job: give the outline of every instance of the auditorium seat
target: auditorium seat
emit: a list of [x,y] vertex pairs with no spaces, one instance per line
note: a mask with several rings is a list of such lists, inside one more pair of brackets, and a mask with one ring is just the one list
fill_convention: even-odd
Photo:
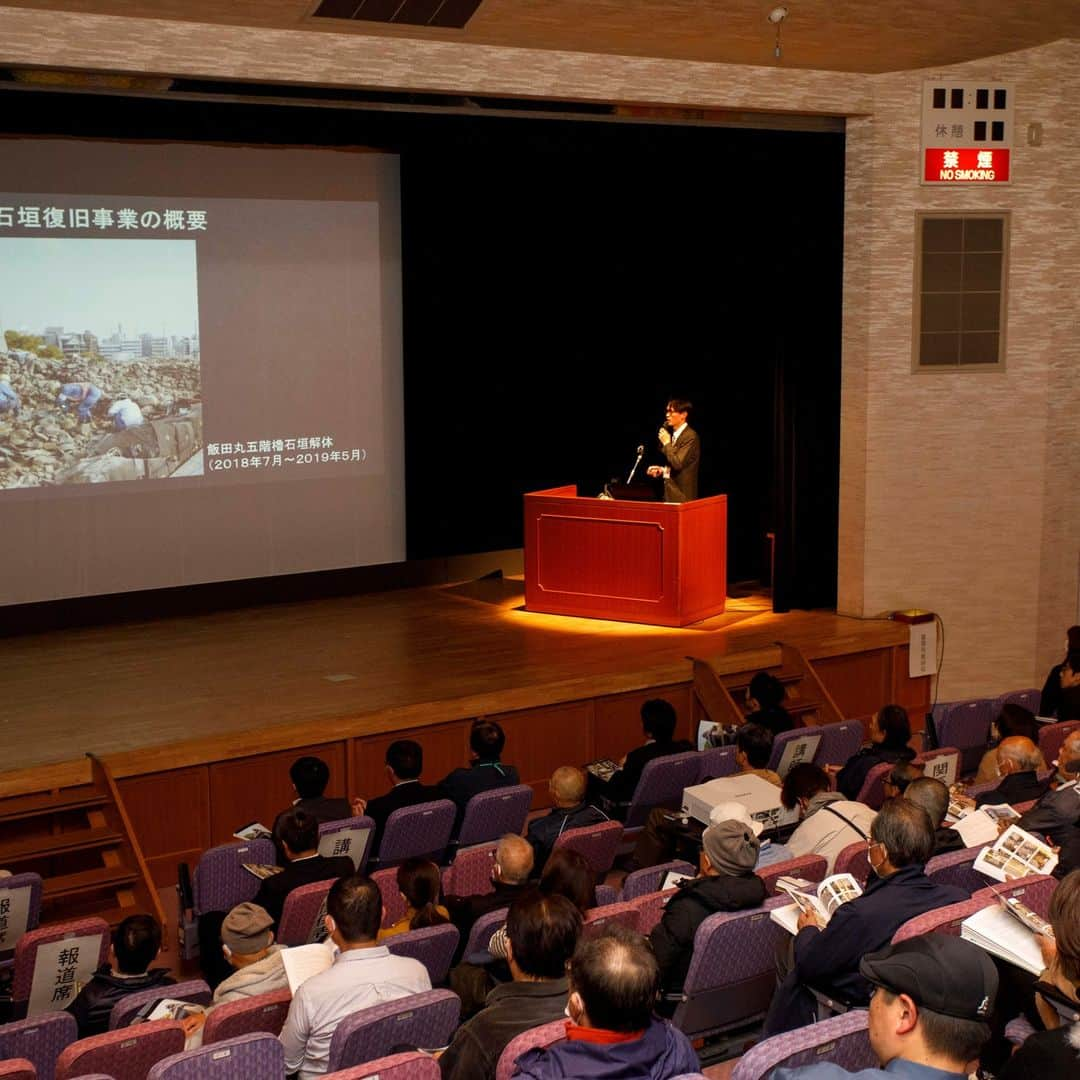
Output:
[[[934,729],[938,745],[957,747],[961,753],[961,775],[967,775],[975,772],[988,745],[994,702],[988,698],[939,704],[933,711]],[[927,743],[923,749],[932,748]]]
[[461,1002],[457,995],[446,989],[435,989],[359,1010],[344,1019],[338,1025],[331,1039],[328,1066],[329,1073],[388,1055],[397,1047],[404,1045],[425,1049],[431,1049],[448,1045],[460,1021]]
[[932,750],[925,750],[917,754],[912,761],[913,765],[923,768],[923,775],[940,780],[950,787],[960,777],[961,753],[957,747],[949,746],[941,746]]
[[352,859],[356,872],[363,873],[369,857],[375,832],[375,822],[368,816],[357,816],[349,818],[323,822],[319,826],[319,854],[326,858],[330,858],[347,855]]
[[613,886],[605,884],[596,885],[596,907],[602,907],[619,902],[621,898],[619,891]]
[[[565,830],[556,840],[552,850],[566,848],[576,851],[586,859],[598,878],[607,873],[613,866],[623,832],[623,825],[616,821],[607,821],[599,824]],[[536,872],[543,868],[536,867]]]
[[460,940],[459,930],[450,923],[413,930],[386,938],[384,943],[392,954],[411,957],[421,962],[427,970],[433,987],[444,984]]
[[973,863],[983,849],[983,845],[946,853],[932,857],[925,865],[925,874],[937,884],[957,886],[971,894],[986,885],[988,878],[973,868]]
[[210,848],[201,855],[192,879],[193,911],[196,917],[211,912],[228,912],[239,903],[253,900],[261,884],[261,880],[243,868],[245,864],[275,864],[277,855],[272,839],[265,838],[242,842],[235,842]]
[[592,908],[584,913],[584,926],[590,930],[595,931],[610,924],[619,924],[635,931],[639,929],[638,909],[633,902],[620,902],[600,907]]
[[810,882],[819,883],[824,880],[827,872],[827,860],[819,855],[807,855],[771,864],[755,872],[764,881],[768,896],[778,895],[776,883],[779,878],[784,876],[801,878]]
[[217,1005],[208,1013],[203,1029],[202,1042],[205,1046],[253,1033],[266,1032],[276,1037],[280,1034],[292,1000],[291,991],[287,988]]
[[532,788],[524,784],[519,784],[478,793],[470,798],[466,805],[461,825],[454,842],[459,848],[497,840],[508,833],[521,835],[531,806],[533,794]]
[[202,1005],[209,1005],[212,999],[212,991],[205,981],[197,979],[177,983],[166,987],[158,986],[134,992],[125,996],[116,1002],[109,1014],[109,1031],[128,1027],[143,1007],[166,997]]
[[681,807],[684,788],[696,785],[700,769],[700,754],[695,750],[655,758],[646,764],[627,809],[624,821],[625,827],[623,849],[632,848],[634,840],[643,828],[651,810],[657,807],[676,810]]
[[286,896],[277,930],[276,939],[280,944],[287,946],[303,945],[309,942],[316,921],[320,913],[325,910],[326,899],[336,879],[330,879],[314,882],[295,888]]
[[997,898],[1016,898],[1044,919],[1048,919],[1050,901],[1057,884],[1056,878],[1045,875],[1034,874],[1005,883],[987,882],[983,888],[972,894],[972,899],[988,903],[997,902]]
[[152,1066],[165,1058],[183,1051],[185,1042],[184,1030],[180,1022],[169,1020],[149,1022],[79,1040],[66,1048],[57,1061],[56,1080],[70,1080],[90,1072],[104,1072],[118,1080],[144,1080]]
[[878,1067],[878,1061],[870,1045],[867,1029],[869,1013],[862,1010],[853,1010],[844,1014],[766,1039],[747,1051],[739,1060],[731,1074],[733,1080],[764,1080],[780,1067],[792,1068],[826,1061],[843,1069],[852,1071]]
[[19,1020],[0,1026],[0,1059],[17,1058],[27,1059],[32,1062],[40,1080],[53,1080],[57,1058],[65,1048],[76,1041],[78,1037],[76,1020],[65,1012],[52,1012],[28,1019]]
[[146,1080],[255,1080],[282,1077],[285,1072],[284,1048],[277,1038],[264,1032],[243,1035],[196,1049],[178,1053],[159,1061],[150,1068]]
[[891,940],[892,944],[934,932],[945,933],[954,936],[960,936],[960,926],[964,920],[988,905],[986,901],[974,898],[935,909],[908,920],[897,929]]
[[1013,704],[1018,705],[1037,715],[1039,711],[1041,700],[1041,690],[1037,688],[1029,688],[1005,693],[994,699],[992,706],[992,716],[996,717],[1000,712],[1002,707],[1006,704]]
[[397,884],[397,867],[389,867],[376,871],[370,875],[372,880],[378,885],[384,908],[382,927],[386,928],[393,925],[405,915],[408,905]]
[[537,1027],[529,1029],[514,1037],[505,1047],[497,1063],[495,1076],[495,1080],[510,1080],[514,1073],[518,1057],[531,1049],[550,1046],[565,1040],[567,1036],[565,1019],[559,1019]]
[[505,924],[509,908],[500,908],[480,916],[473,925],[463,953],[463,957],[465,961],[476,964],[483,964],[491,959],[488,950],[488,945],[492,936],[499,928]]
[[452,863],[442,871],[442,886],[444,895],[468,896],[485,895],[495,890],[491,875],[494,864],[497,841],[495,841],[460,849],[456,852]]
[[674,889],[641,894],[626,902],[637,911],[637,928],[640,933],[648,935],[662,918],[665,906],[674,893]]
[[674,860],[631,872],[623,881],[621,899],[625,901],[632,900],[639,896],[658,891],[661,884],[669,872],[685,874],[691,877],[696,876],[697,870],[693,865],[682,860]]
[[398,809],[392,812],[386,822],[380,843],[377,863],[383,868],[397,865],[409,858],[429,858],[437,863],[441,862],[448,847],[456,815],[456,805],[447,798]]
[[0,971],[12,968],[14,964],[14,950],[18,941],[26,931],[35,929],[39,925],[42,895],[42,878],[38,873],[29,872],[16,874],[0,880],[0,903],[7,901],[9,905],[9,915],[2,939],[3,947],[0,951]]
[[833,874],[850,873],[859,883],[864,889],[869,876],[870,868],[867,856],[867,844],[865,840],[858,840],[842,849],[835,860],[833,870]]
[[831,764],[842,766],[860,749],[865,739],[865,733],[861,723],[854,720],[846,720],[820,726],[816,731],[822,738],[813,762],[822,767]]
[[[103,919],[92,917],[51,924],[26,932],[16,945],[12,991],[14,1017],[20,1019],[25,1015],[29,1001],[39,949],[44,945],[62,940],[71,942],[71,948],[78,948],[79,954],[74,970],[74,981],[81,985],[88,981],[96,969],[106,962],[110,940],[110,928]],[[59,1000],[51,1004],[51,1010],[62,1010],[69,1000]]]
[[735,759],[736,746],[732,745],[718,747],[710,747],[700,751],[698,783],[703,783],[709,780],[726,777],[735,774],[737,770]]
[[751,1023],[765,1015],[776,988],[776,950],[788,938],[787,932],[770,918],[770,911],[789,903],[788,897],[767,899],[762,907],[736,912],[721,912],[708,916],[699,926],[695,934],[693,952],[682,993],[678,996],[672,1022],[692,1040],[703,1038]]
[[18,1059],[0,1060],[0,1080],[37,1080],[37,1074],[34,1064],[26,1059],[20,1058]]
[[1038,733],[1038,744],[1047,765],[1051,765],[1059,756],[1062,744],[1069,735],[1080,727],[1080,720],[1074,720],[1042,725]]
[[865,804],[875,811],[880,810],[885,798],[884,784],[893,769],[893,764],[885,762],[874,766],[867,773],[862,786],[855,801]]
[[441,1072],[437,1061],[429,1055],[417,1052],[407,1052],[388,1056],[326,1075],[325,1080],[440,1080]]

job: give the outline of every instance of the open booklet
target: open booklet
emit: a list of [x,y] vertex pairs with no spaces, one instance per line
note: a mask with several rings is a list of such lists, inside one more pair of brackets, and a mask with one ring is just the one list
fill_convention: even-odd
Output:
[[595,776],[600,780],[605,782],[609,780],[620,768],[617,762],[610,759],[599,759],[589,763],[585,767],[588,772]]
[[297,990],[307,979],[328,969],[333,965],[336,949],[331,943],[325,942],[287,948],[280,953],[291,992],[294,996]]
[[1007,881],[1033,874],[1051,875],[1058,863],[1058,857],[1052,848],[1018,826],[1011,825],[990,848],[984,848],[973,863],[974,869],[998,881]]
[[985,805],[977,810],[950,802],[949,817],[953,819],[953,828],[960,834],[966,848],[993,843],[999,835],[999,822],[1017,820],[1020,816],[1009,804]]
[[961,937],[974,943],[987,952],[1036,975],[1040,974],[1045,966],[1038,942],[1038,936],[1053,938],[1053,930],[1046,921],[1016,898],[999,896],[998,904],[989,906],[971,916],[961,924]]
[[135,1022],[143,1021],[170,1020],[183,1020],[194,1015],[203,1015],[206,1011],[206,1007],[189,1001],[167,998],[162,998],[146,1005],[136,1013]]
[[259,822],[252,822],[240,828],[234,832],[233,836],[238,839],[249,842],[258,839],[272,839],[272,834],[270,830]]
[[242,863],[243,868],[257,878],[264,880],[282,871],[283,867],[270,864]]
[[[783,878],[777,879],[777,889],[791,897],[794,904],[771,910],[770,918],[794,935],[798,933],[797,921],[804,911],[814,910],[823,924],[827,924],[838,907],[862,894],[862,890],[855,878],[850,873],[831,875],[819,884],[815,892],[810,892],[793,884],[792,879]],[[801,882],[804,886],[811,883]]]

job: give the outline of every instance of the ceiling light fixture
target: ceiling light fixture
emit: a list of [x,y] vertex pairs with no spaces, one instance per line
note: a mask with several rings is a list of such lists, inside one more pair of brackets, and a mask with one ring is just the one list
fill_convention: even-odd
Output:
[[775,26],[776,30],[776,36],[774,50],[774,57],[779,60],[782,56],[781,35],[781,27],[789,12],[787,8],[783,6],[778,6],[771,10],[767,17],[769,22]]

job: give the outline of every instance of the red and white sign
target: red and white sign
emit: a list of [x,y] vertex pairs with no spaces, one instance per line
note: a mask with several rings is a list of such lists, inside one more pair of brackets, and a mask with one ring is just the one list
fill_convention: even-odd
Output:
[[1002,147],[986,148],[949,148],[929,147],[924,149],[924,180],[928,182],[945,183],[987,183],[1010,182],[1010,150]]

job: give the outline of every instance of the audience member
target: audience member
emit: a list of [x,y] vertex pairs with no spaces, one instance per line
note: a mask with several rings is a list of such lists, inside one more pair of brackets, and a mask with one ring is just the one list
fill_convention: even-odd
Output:
[[737,728],[735,762],[739,773],[756,775],[778,787],[782,784],[779,775],[768,767],[772,753],[774,738],[770,730],[756,723],[748,722]]
[[615,803],[630,803],[646,764],[655,758],[693,750],[693,746],[689,741],[673,739],[678,718],[674,707],[665,699],[651,699],[644,702],[640,710],[643,732],[647,741],[643,745],[630,751],[624,756],[619,769],[605,782],[593,776],[588,779],[592,796],[601,795]]
[[847,800],[841,792],[831,790],[829,775],[819,766],[809,763],[801,763],[792,767],[784,779],[781,794],[781,802],[789,811],[798,807],[800,823],[785,844],[792,856],[820,855],[826,859],[828,875],[832,873],[837,856],[849,845],[867,837],[876,813],[868,805]]
[[385,757],[385,771],[392,788],[388,793],[366,800],[359,798],[352,802],[352,813],[357,816],[365,815],[373,820],[375,827],[374,835],[371,839],[370,858],[376,858],[387,821],[395,810],[437,800],[443,797],[438,788],[420,783],[423,764],[423,752],[420,744],[412,740],[395,740],[387,749]]
[[[1001,741],[1012,736],[1025,736],[1037,745],[1039,725],[1033,713],[1019,705],[1006,703],[992,722],[991,728],[994,744],[983,754],[974,782],[979,784],[994,781],[1001,777],[999,770],[996,750]],[[1047,767],[1040,750],[1037,770],[1042,771]]]
[[398,867],[396,877],[398,888],[408,904],[405,914],[389,927],[379,930],[378,941],[410,931],[448,923],[450,919],[449,912],[439,901],[441,889],[441,874],[438,866],[429,860],[414,858],[405,861]]
[[1049,919],[1055,935],[1053,939],[1038,938],[1046,966],[1036,986],[1036,1005],[1046,1030],[1029,1036],[999,1073],[1000,1080],[1046,1080],[1057,1077],[1075,1077],[1080,1075],[1080,1023],[1065,1024],[1051,1002],[1057,996],[1074,1010],[1080,1003],[1080,870],[1074,870],[1057,886],[1050,902]]
[[394,956],[376,940],[382,918],[383,904],[377,884],[360,874],[336,880],[329,893],[325,925],[338,952],[330,968],[306,980],[294,995],[280,1037],[285,1053],[286,1074],[299,1074],[299,1080],[308,1080],[327,1071],[331,1038],[341,1020],[358,1010],[432,989],[426,968],[414,958]]
[[782,704],[786,693],[784,686],[779,680],[766,672],[758,672],[751,680],[746,693],[746,701],[749,711],[747,722],[755,723],[767,728],[774,737],[793,728],[794,722],[791,716]]
[[814,1021],[815,1005],[810,986],[857,1007],[867,1005],[871,987],[859,971],[859,959],[868,952],[884,947],[901,924],[925,912],[970,898],[968,893],[956,887],[937,884],[925,876],[924,865],[933,853],[934,827],[924,809],[905,799],[886,800],[870,827],[867,855],[873,873],[862,895],[838,907],[824,928],[812,911],[800,915],[788,966],[783,963],[778,973],[782,978],[766,1019],[765,1033],[770,1036]]
[[911,761],[916,753],[908,744],[912,736],[907,712],[902,706],[891,704],[885,706],[872,718],[869,731],[870,743],[855,754],[839,771],[837,778],[837,788],[851,801],[857,800],[867,775],[874,766],[885,763],[894,764],[901,761]]
[[1010,736],[999,743],[996,752],[999,773],[1004,779],[992,790],[982,792],[975,797],[976,806],[1004,803],[1015,804],[1041,798],[1048,790],[1050,781],[1038,779],[1037,770],[1042,758],[1037,746],[1031,739],[1023,736]]
[[310,812],[295,808],[286,812],[280,817],[276,827],[286,862],[285,867],[279,872],[263,880],[253,901],[268,912],[276,925],[280,919],[286,897],[295,888],[318,881],[349,876],[354,872],[353,862],[347,855],[329,858],[320,855],[318,851],[318,821]]
[[65,1010],[76,1019],[79,1039],[107,1032],[112,1007],[126,996],[137,991],[172,985],[174,981],[165,967],[149,967],[160,952],[162,935],[159,923],[149,915],[132,915],[124,919],[113,933],[106,963],[99,968]]
[[911,782],[904,791],[904,797],[924,809],[928,815],[935,830],[933,855],[938,855],[962,849],[966,846],[963,839],[955,829],[944,825],[950,800],[949,790],[942,781],[932,777],[922,776]]
[[761,837],[764,827],[762,821],[755,820],[743,804],[735,801],[726,801],[714,805],[710,811],[710,825],[730,820],[740,822],[750,828],[759,841],[759,851],[754,870],[758,871],[776,863],[789,861],[795,857],[788,846]]
[[598,824],[608,820],[607,815],[586,800],[587,784],[587,774],[580,767],[562,766],[555,770],[549,782],[549,792],[554,805],[548,814],[533,820],[528,825],[526,838],[533,848],[535,866],[544,866],[558,838],[567,830]]
[[514,1037],[529,1029],[565,1016],[568,988],[566,969],[583,927],[580,910],[564,896],[532,890],[512,902],[507,918],[505,953],[512,980],[495,987],[487,996],[486,1007],[457,1030],[449,1047],[438,1060],[442,1076],[448,1080],[492,1080],[500,1054]]
[[754,872],[759,850],[757,832],[742,819],[727,819],[707,826],[702,837],[703,846],[699,863],[700,876],[680,883],[676,892],[667,903],[661,921],[651,930],[650,939],[659,966],[662,990],[667,994],[677,994],[682,991],[693,953],[695,933],[707,916],[723,911],[736,911],[760,906],[767,897],[765,883]]
[[505,743],[505,735],[498,722],[486,720],[475,720],[470,731],[470,744],[471,758],[469,766],[455,769],[439,783],[440,797],[449,799],[455,803],[458,809],[455,831],[459,828],[469,799],[482,792],[519,784],[517,768],[501,763],[501,756]]
[[[1053,665],[1050,670],[1041,693],[1039,709],[1039,715],[1048,718],[1057,716],[1062,691],[1061,672],[1064,663]],[[1065,644],[1067,657],[1069,653],[1080,653],[1080,625],[1073,625],[1067,631]]]
[[1060,694],[1057,706],[1057,719],[1062,722],[1080,719],[1080,651],[1070,650],[1062,665],[1059,679],[1060,685]]
[[884,798],[890,798],[902,796],[911,782],[924,774],[922,768],[909,762],[898,762],[885,777],[883,782]]
[[215,1005],[287,988],[288,981],[281,958],[283,947],[274,943],[273,920],[267,911],[254,903],[244,902],[233,908],[223,922],[221,931],[222,951],[234,973],[217,986],[213,999]]
[[698,1057],[684,1034],[652,1014],[659,985],[659,968],[645,937],[616,924],[596,936],[582,936],[569,966],[567,1040],[528,1051],[518,1057],[516,1076],[528,1080],[550,1080],[609,1076],[661,1080],[699,1071]]
[[1052,844],[1060,848],[1057,875],[1062,876],[1080,864],[1080,767],[1080,730],[1075,730],[1065,739],[1060,749],[1053,789],[1046,792],[1033,807],[1024,813],[1018,823],[1024,830],[1048,837]]
[[870,1080],[875,1077],[906,1078],[913,1080],[967,1080],[970,1064],[976,1059],[990,1032],[986,1022],[997,990],[998,974],[987,956],[974,944],[948,935],[933,934],[908,940],[861,959],[860,973],[875,989],[869,1005],[868,1033],[871,1047],[882,1066],[851,1073],[831,1062],[775,1070],[770,1080]]
[[[330,781],[330,770],[325,762],[315,756],[303,756],[294,761],[289,771],[290,779],[297,797],[289,809],[303,811],[313,816],[318,824],[346,819],[353,816],[353,809],[348,799],[341,797],[325,797],[325,791]],[[276,839],[280,824],[289,810],[283,810],[277,816],[272,830]]]
[[533,849],[523,837],[513,834],[507,834],[500,840],[496,850],[492,873],[493,890],[489,893],[466,897],[458,896],[446,896],[445,903],[451,918],[461,933],[461,950],[465,945],[469,933],[477,919],[488,912],[507,907],[529,887],[529,880],[533,870]]

